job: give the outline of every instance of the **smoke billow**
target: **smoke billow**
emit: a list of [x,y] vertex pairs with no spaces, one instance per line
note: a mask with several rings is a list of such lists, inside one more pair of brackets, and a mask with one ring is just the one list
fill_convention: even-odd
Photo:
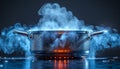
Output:
[[[11,53],[15,51],[19,48],[23,48],[21,49],[27,53],[30,52],[30,39],[28,37],[17,34],[15,34],[11,31],[14,29],[21,30],[33,31],[40,30],[76,30],[89,31],[87,32],[91,33],[95,31],[106,30],[106,33],[99,35],[93,37],[90,41],[90,52],[91,50],[90,54],[94,55],[96,50],[118,46],[120,46],[120,36],[115,29],[114,29],[107,27],[98,26],[88,25],[90,26],[85,25],[83,21],[78,19],[78,18],[73,15],[71,11],[66,10],[66,8],[64,7],[60,7],[59,4],[55,3],[53,4],[50,3],[43,5],[38,12],[39,15],[42,16],[42,17],[37,24],[38,25],[34,25],[34,27],[29,27],[23,26],[18,23],[13,26],[9,28],[4,29],[1,33],[0,38],[0,50],[4,52],[5,53]],[[76,36],[75,33],[71,33],[71,34],[68,35],[70,36],[66,36],[65,34],[62,35],[60,39],[64,41],[62,42],[66,42],[66,38],[67,38],[71,36]],[[60,41],[56,38],[54,42],[53,43],[52,45],[51,43],[51,47],[57,46]],[[70,40],[75,40],[75,39],[71,37]],[[64,43],[60,46],[64,47]],[[51,35],[50,35],[50,36],[54,37]]]
[[[77,17],[73,16],[72,12],[71,11],[67,11],[65,7],[60,7],[59,4],[53,3],[55,4],[47,4],[43,5],[43,8],[42,6],[38,12],[38,14],[42,16],[42,19],[40,19],[37,26],[34,27],[39,30],[41,29],[46,30],[57,30],[55,29],[59,30],[60,28],[60,30],[64,29],[62,30],[69,29],[70,30],[71,28],[71,30],[83,28],[84,25],[82,21],[78,20]],[[34,30],[36,29],[32,28],[30,28]]]
[[30,42],[28,38],[24,36],[16,34],[14,34],[12,30],[15,29],[23,30],[27,29],[19,24],[21,23],[16,23],[15,25],[10,27],[11,28],[7,28],[3,29],[2,33],[1,31],[0,42],[0,50],[7,54],[10,54],[14,52],[15,51],[19,51],[17,50],[21,49],[26,52],[30,49]]

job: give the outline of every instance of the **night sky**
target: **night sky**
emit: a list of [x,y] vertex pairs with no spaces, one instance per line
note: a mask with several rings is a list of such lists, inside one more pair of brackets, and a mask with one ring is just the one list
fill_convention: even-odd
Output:
[[119,32],[120,30],[120,24],[119,26],[120,20],[120,2],[117,0],[118,1],[112,0],[0,0],[0,30],[4,29],[3,28],[11,26],[15,24],[15,23],[19,23],[29,25],[37,24],[38,20],[39,22],[40,16],[38,14],[38,10],[39,10],[41,6],[47,3],[57,3],[61,5],[59,6],[66,7],[68,11],[69,10],[73,12],[73,16],[74,15],[79,19],[84,20],[86,24],[91,25],[102,25],[109,26],[113,28],[116,28]]
[[114,28],[118,30],[119,33],[120,31],[120,4],[119,0],[88,0],[0,0],[0,30],[4,29],[3,28],[12,26],[16,23],[19,23],[28,25],[32,25],[37,24],[38,20],[39,22],[40,16],[38,15],[38,11],[41,7],[43,5],[47,3],[56,3],[60,4],[60,6],[68,8],[66,9],[72,11],[73,15],[75,15],[78,19],[83,20],[84,20],[86,24],[91,25],[97,26],[98,25],[103,25],[108,26]]

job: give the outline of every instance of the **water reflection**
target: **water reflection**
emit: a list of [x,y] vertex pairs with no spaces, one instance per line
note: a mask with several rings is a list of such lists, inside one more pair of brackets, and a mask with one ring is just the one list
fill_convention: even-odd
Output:
[[105,59],[103,63],[103,60],[97,61],[96,61],[92,59],[88,59],[76,60],[40,60],[34,61],[30,59],[26,59],[24,60],[0,60],[0,69],[101,69],[105,68],[104,69],[108,68],[112,68],[117,69],[115,68],[119,69],[120,68],[119,64],[120,66],[120,62],[115,61],[113,62],[105,62]]
[[33,69],[48,69],[46,68],[53,69],[89,69],[89,64],[88,60],[50,60],[48,61],[38,61],[32,62],[31,67]]
[[54,60],[54,69],[68,69],[69,64],[69,60]]
[[25,62],[25,64],[23,68],[26,69],[31,69],[31,59],[26,59]]

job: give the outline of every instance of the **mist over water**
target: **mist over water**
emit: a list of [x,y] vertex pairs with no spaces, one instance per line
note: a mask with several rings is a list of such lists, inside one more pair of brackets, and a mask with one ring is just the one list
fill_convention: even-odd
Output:
[[[109,27],[97,26],[89,25],[85,25],[83,21],[84,20],[80,20],[72,14],[72,12],[67,10],[65,7],[61,7],[59,4],[55,3],[48,3],[44,5],[43,5],[38,12],[39,15],[43,17],[42,18],[41,17],[36,25],[33,25],[33,27],[21,25],[20,23],[16,23],[15,25],[8,28],[4,28],[0,35],[0,50],[4,52],[5,53],[9,54],[13,53],[13,52],[18,50],[19,48],[26,52],[26,54],[30,53],[30,40],[27,36],[23,36],[18,34],[14,34],[13,31],[14,29],[26,31],[31,32],[31,31],[46,30],[73,30],[88,31],[90,34],[96,31],[106,30],[105,31],[105,33],[95,36],[92,37],[90,41],[90,57],[94,57],[96,50],[100,50],[106,48],[111,48],[116,46],[120,46],[120,34],[118,34],[116,29],[113,29]],[[66,39],[70,36],[74,36],[69,38],[74,41],[76,40],[73,37],[77,35],[74,33],[72,33],[67,36],[64,34],[62,35],[60,39],[64,41],[62,42],[66,42]],[[51,46],[51,47],[55,47],[59,43],[59,39],[57,39],[54,35],[49,35],[47,34],[48,39],[51,36],[53,38],[55,38],[55,40]],[[64,43],[62,43],[61,46],[64,47]],[[46,33],[41,33],[44,34]]]

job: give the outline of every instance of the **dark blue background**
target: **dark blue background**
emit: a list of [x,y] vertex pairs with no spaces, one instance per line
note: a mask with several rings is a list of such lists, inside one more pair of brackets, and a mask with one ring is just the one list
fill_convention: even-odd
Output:
[[29,25],[32,24],[36,24],[40,18],[41,17],[37,15],[39,14],[37,13],[41,6],[46,3],[59,3],[61,7],[66,7],[68,11],[69,10],[72,11],[74,15],[80,19],[84,20],[86,24],[98,25],[102,25],[102,24],[106,26],[110,26],[110,27],[118,29],[119,32],[120,30],[120,24],[119,26],[120,20],[120,4],[119,0],[0,0],[0,29],[1,31],[4,27],[8,27],[15,24],[15,23],[20,22],[20,23]]

